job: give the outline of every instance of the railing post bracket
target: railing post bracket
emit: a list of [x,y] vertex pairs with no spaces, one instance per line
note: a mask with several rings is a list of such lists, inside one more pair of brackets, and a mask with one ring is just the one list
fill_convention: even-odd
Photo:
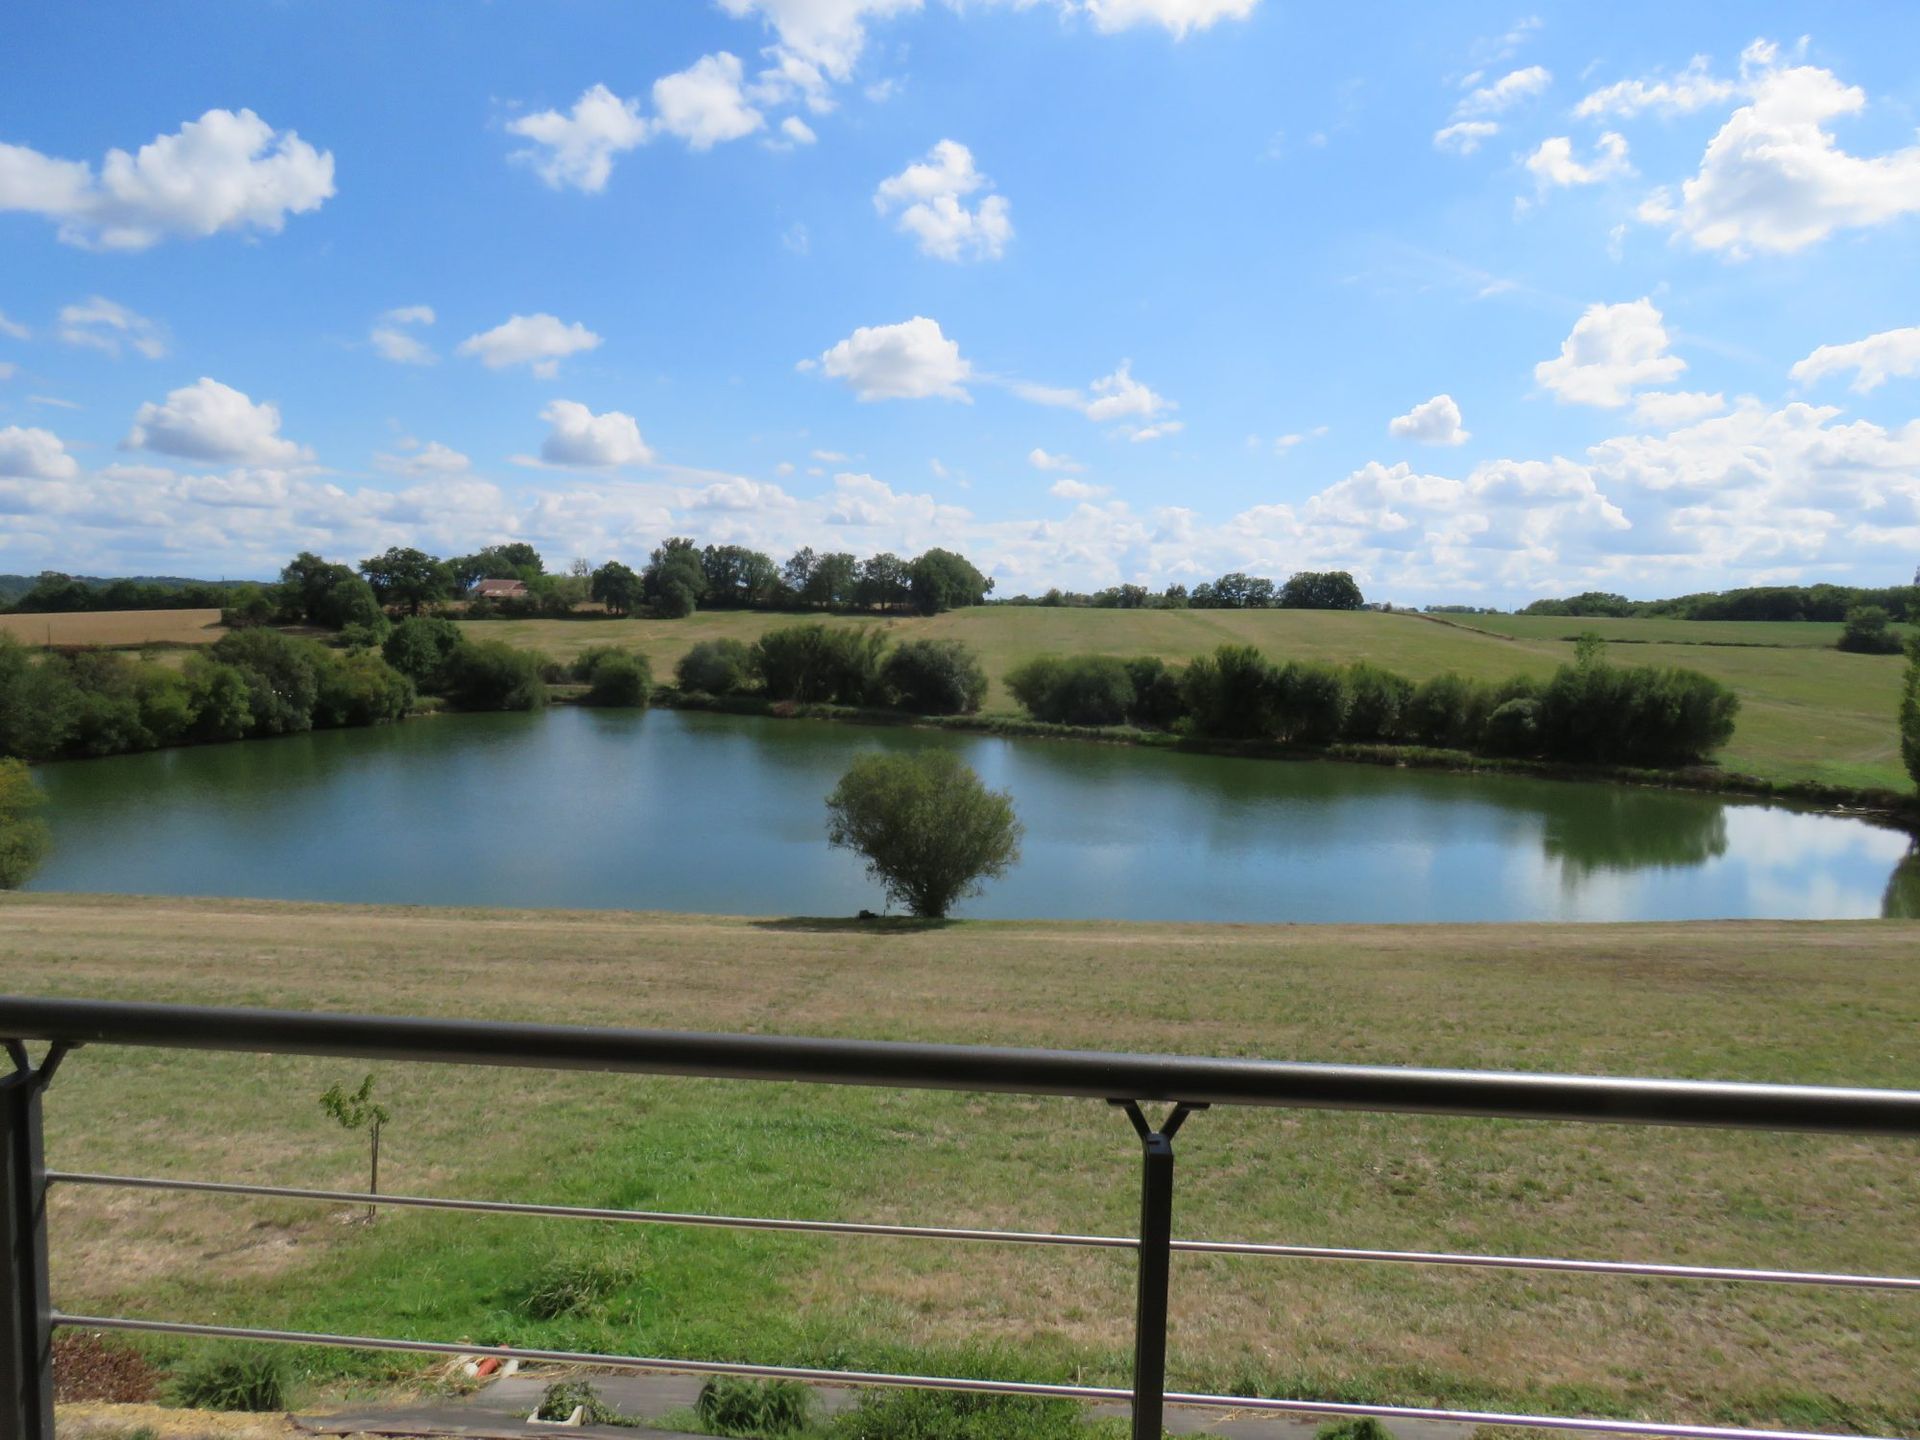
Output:
[[1132,1440],[1161,1440],[1164,1407],[1174,1165],[1173,1138],[1190,1114],[1209,1107],[1204,1103],[1177,1102],[1157,1130],[1149,1123],[1136,1099],[1112,1099],[1109,1103],[1124,1110],[1140,1139],[1142,1148],[1141,1217],[1139,1231],[1133,1394]]

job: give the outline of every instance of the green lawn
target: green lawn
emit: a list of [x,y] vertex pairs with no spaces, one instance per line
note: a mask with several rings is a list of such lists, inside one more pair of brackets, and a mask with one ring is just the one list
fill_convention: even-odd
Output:
[[[474,911],[36,895],[0,898],[0,967],[10,991],[477,1017],[1470,1067],[1920,1087],[1920,988],[1912,983],[1920,926],[1907,922],[1421,927],[969,923],[939,928],[597,913]],[[367,1230],[347,1207],[72,1188],[54,1192],[54,1300],[63,1307],[260,1325],[837,1365],[956,1365],[1118,1382],[1126,1375],[1132,1296],[1126,1255],[397,1213]],[[1920,1309],[1910,1296],[1204,1257],[1175,1259],[1172,1381],[1179,1386],[1827,1426],[1920,1429]],[[1137,1145],[1120,1116],[1093,1102],[379,1064],[379,1094],[391,1108],[382,1179],[393,1191],[711,1212],[1130,1233],[1136,1222]],[[1222,1109],[1194,1118],[1181,1136],[1175,1232],[1183,1236],[1920,1273],[1920,1172],[1913,1145],[1867,1140]],[[71,1057],[48,1097],[49,1161],[64,1167],[352,1188],[364,1177],[364,1143],[331,1126],[316,1097],[370,1067],[335,1062],[92,1047]],[[572,1315],[535,1319],[527,1298],[548,1279],[598,1273],[604,1288]]]
[[[1648,620],[1572,621],[1550,617],[1460,617],[1452,624],[1405,613],[1205,610],[1127,611],[992,606],[962,610],[930,619],[827,617],[832,625],[883,624],[898,636],[954,636],[976,649],[992,680],[985,707],[989,713],[1017,711],[999,680],[1021,660],[1043,653],[1151,654],[1182,662],[1225,642],[1252,643],[1277,659],[1370,660],[1419,680],[1450,669],[1477,676],[1546,675],[1573,656],[1570,636],[1584,629],[1651,642],[1615,645],[1610,656],[1620,664],[1680,665],[1700,670],[1735,688],[1743,709],[1733,741],[1718,757],[1726,768],[1772,781],[1806,781],[1903,791],[1913,788],[1900,762],[1896,726],[1902,658],[1847,654],[1815,644],[1817,630],[1837,635],[1837,627]],[[476,622],[468,629],[564,657],[590,644],[619,643],[644,651],[663,680],[681,654],[700,640],[725,636],[750,641],[767,629],[806,617],[729,612],[703,613],[684,621],[610,620]],[[1702,636],[1779,632],[1787,644],[1745,646],[1697,643]]]
[[[1839,622],[1808,621],[1796,622],[1702,621],[1663,617],[1570,617],[1507,615],[1449,615],[1440,617],[1457,624],[1517,638],[1532,639],[1569,639],[1588,630],[1607,639],[1630,643],[1662,642],[1711,646],[1733,645],[1800,648],[1833,648],[1845,627]],[[1910,627],[1895,624],[1894,633],[1904,635]]]

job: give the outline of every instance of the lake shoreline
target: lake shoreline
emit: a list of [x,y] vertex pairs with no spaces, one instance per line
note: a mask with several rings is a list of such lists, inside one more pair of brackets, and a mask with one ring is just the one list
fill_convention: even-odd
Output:
[[[1465,775],[1502,775],[1590,784],[1607,784],[1771,802],[1814,813],[1858,819],[1901,831],[1920,841],[1920,798],[1877,789],[1842,787],[1812,781],[1780,782],[1699,766],[1671,771],[1477,755],[1470,752],[1412,745],[1341,743],[1320,747],[1203,738],[1118,727],[1079,727],[994,715],[918,716],[891,711],[817,703],[775,702],[754,695],[712,696],[658,686],[650,703],[659,708],[773,719],[812,719],[882,728],[925,728],[1019,739],[1064,740],[1222,757],[1303,762],[1337,762]],[[574,696],[560,696],[555,704],[581,704]]]

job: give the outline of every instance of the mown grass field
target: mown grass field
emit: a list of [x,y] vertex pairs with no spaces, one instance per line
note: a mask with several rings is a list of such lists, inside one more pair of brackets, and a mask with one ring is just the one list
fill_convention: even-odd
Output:
[[45,614],[0,615],[0,633],[10,634],[28,645],[134,647],[146,645],[210,645],[224,634],[218,609],[196,609]]
[[[1828,648],[1836,644],[1845,626],[1838,622],[1810,621],[1793,622],[1703,621],[1664,617],[1573,617],[1459,614],[1440,617],[1455,624],[1517,638],[1569,640],[1586,631],[1623,643],[1666,643],[1711,646],[1757,646],[1799,648]],[[1905,636],[1912,627],[1895,623],[1891,628],[1896,635]]]
[[[939,928],[597,913],[467,911],[37,895],[0,898],[0,977],[15,992],[551,1021],[1492,1068],[1920,1087],[1920,923],[1355,927],[972,923]],[[55,1302],[63,1308],[429,1337],[846,1365],[961,1365],[1116,1382],[1126,1374],[1132,1301],[1125,1255],[392,1213],[369,1230],[343,1206],[56,1188],[52,1218]],[[1920,1429],[1920,1309],[1908,1295],[1176,1256],[1171,1379],[1179,1386],[1893,1430]],[[1092,1102],[380,1064],[373,1069],[392,1114],[382,1180],[393,1191],[731,1213],[1130,1233],[1136,1221],[1137,1145],[1121,1117]],[[1182,1131],[1175,1232],[1183,1236],[1920,1273],[1920,1167],[1911,1142],[1216,1109]],[[345,1187],[364,1180],[365,1144],[325,1119],[317,1095],[368,1067],[321,1060],[88,1048],[71,1057],[47,1099],[49,1159],[56,1167]],[[534,1320],[528,1298],[554,1278],[598,1273],[601,1286],[575,1313]]]
[[[1276,659],[1369,660],[1418,680],[1449,670],[1498,680],[1517,673],[1543,677],[1574,655],[1570,637],[1589,625],[1550,617],[1458,617],[1462,623],[1443,623],[1411,614],[1209,610],[1151,611],[981,607],[928,618],[826,617],[831,625],[882,624],[899,636],[959,637],[979,653],[992,681],[985,707],[989,713],[1018,711],[1000,679],[1020,661],[1044,653],[1150,654],[1182,662],[1226,642],[1254,644]],[[1699,669],[1736,689],[1743,703],[1733,742],[1717,757],[1725,768],[1772,781],[1807,781],[1906,792],[1912,787],[1899,758],[1896,722],[1902,661],[1898,656],[1857,656],[1812,644],[1808,627],[1627,620],[1594,622],[1590,628],[1650,642],[1614,645],[1610,658],[1621,664],[1679,665]],[[806,617],[711,611],[683,621],[615,620],[474,622],[468,629],[562,657],[594,644],[616,643],[644,651],[661,679],[670,679],[672,664],[699,640],[727,637],[750,641],[768,629]],[[1738,646],[1698,643],[1725,630],[1784,632],[1781,645]],[[1515,632],[1507,639],[1482,625],[1498,620]]]

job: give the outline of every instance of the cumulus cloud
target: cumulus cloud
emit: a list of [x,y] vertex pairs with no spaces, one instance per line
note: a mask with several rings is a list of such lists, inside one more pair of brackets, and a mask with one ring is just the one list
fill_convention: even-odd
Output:
[[1035,447],[1029,452],[1028,459],[1029,464],[1038,470],[1071,474],[1077,474],[1084,471],[1084,465],[1065,454],[1053,454],[1040,447]]
[[968,146],[945,138],[933,146],[926,157],[881,182],[872,198],[877,211],[884,216],[898,209],[897,228],[916,237],[921,253],[949,261],[999,258],[1013,233],[1008,200],[996,194],[984,195],[971,210],[964,201],[976,191],[991,187],[991,181],[977,170]]
[[1665,187],[1650,195],[1637,212],[1643,221],[1666,228],[1695,247],[1739,260],[1757,252],[1790,253],[1807,248],[1839,230],[1872,227],[1920,211],[1920,144],[1873,157],[1843,150],[1826,122],[1859,114],[1867,105],[1864,91],[1842,83],[1831,71],[1811,66],[1777,67],[1774,47],[1757,41],[1742,58],[1749,103],[1737,109],[1708,144],[1696,174],[1681,185],[1678,197]]
[[261,466],[292,465],[313,459],[310,450],[279,435],[281,416],[276,406],[266,402],[254,403],[245,393],[204,376],[193,385],[173,390],[162,403],[148,402],[139,408],[121,448],[140,449],[190,459]]
[[65,306],[59,313],[58,336],[66,344],[96,349],[117,358],[125,347],[151,360],[166,356],[168,348],[164,333],[157,323],[97,294],[82,303]]
[[1135,421],[1143,422],[1131,430],[1130,439],[1148,440],[1177,432],[1184,427],[1180,421],[1159,420],[1165,413],[1177,408],[1177,404],[1131,376],[1131,360],[1123,360],[1112,374],[1094,381],[1089,387],[1092,397],[1084,404],[1084,412],[1089,419],[1101,423],[1116,421],[1131,425]]
[[725,51],[703,57],[685,70],[656,80],[652,90],[658,128],[682,138],[692,150],[704,151],[719,143],[742,138],[762,128],[765,117],[748,103],[742,91],[742,65],[737,57]]
[[0,429],[0,477],[9,477],[53,481],[70,479],[78,473],[78,463],[67,453],[61,440],[52,432],[43,429],[9,426]]
[[515,152],[514,158],[531,165],[548,185],[556,189],[570,187],[594,194],[605,189],[615,156],[644,144],[652,134],[649,121],[639,113],[638,101],[620,99],[605,84],[595,84],[582,93],[567,114],[551,109],[516,119],[505,127],[511,133],[535,142],[532,147]]
[[586,405],[568,400],[554,400],[541,413],[541,418],[549,422],[551,429],[542,446],[540,459],[549,464],[573,467],[603,468],[650,462],[654,455],[643,439],[634,416],[614,410],[596,416]]
[[1707,56],[1695,56],[1685,70],[1668,77],[1628,78],[1589,93],[1575,108],[1574,114],[1582,119],[1615,118],[1626,119],[1647,111],[1669,116],[1690,113],[1735,97],[1739,87],[1733,82],[1712,76]]
[[1669,339],[1660,313],[1647,298],[1625,304],[1593,304],[1579,317],[1556,358],[1537,363],[1535,380],[1565,402],[1611,408],[1627,405],[1634,389],[1665,385],[1686,369],[1685,361],[1669,352]]
[[1858,341],[1842,344],[1823,344],[1791,368],[1791,378],[1797,383],[1812,384],[1830,375],[1852,371],[1854,375],[1850,388],[1859,393],[1869,393],[1891,378],[1920,375],[1920,327],[1907,327],[1878,333]]
[[445,476],[463,474],[471,469],[470,456],[437,441],[422,444],[409,439],[401,441],[402,454],[380,454],[375,456],[375,463],[381,468],[397,473],[415,476]]
[[1108,487],[1096,485],[1071,478],[1063,477],[1052,484],[1049,488],[1049,493],[1058,498],[1079,502],[1089,501],[1105,497],[1111,493]]
[[1163,420],[1150,425],[1143,426],[1127,432],[1127,438],[1134,443],[1146,442],[1183,432],[1186,423],[1178,420]]
[[1484,141],[1499,132],[1499,124],[1491,121],[1460,121],[1449,124],[1434,133],[1433,146],[1444,152],[1462,156],[1474,154]]
[[1424,444],[1440,446],[1454,446],[1464,443],[1471,435],[1462,426],[1462,416],[1457,404],[1450,395],[1440,394],[1416,406],[1409,412],[1389,421],[1388,430],[1391,435]]
[[1543,67],[1536,65],[1510,71],[1491,84],[1474,89],[1460,100],[1455,108],[1454,119],[1500,114],[1543,93],[1551,84],[1551,73]]
[[779,37],[774,56],[776,72],[787,74],[790,83],[804,85],[807,72],[843,81],[849,78],[866,45],[866,22],[920,9],[922,0],[719,0],[722,10],[737,18],[760,17]]
[[537,377],[550,378],[556,374],[559,359],[600,346],[602,338],[579,323],[565,324],[551,314],[537,313],[529,316],[515,315],[493,329],[470,336],[459,345],[457,354],[477,358],[491,370],[527,363]]
[[1629,147],[1623,135],[1609,131],[1598,137],[1591,160],[1581,161],[1575,158],[1571,137],[1551,137],[1543,141],[1528,157],[1525,163],[1539,188],[1584,186],[1634,174],[1628,159]]
[[276,131],[251,110],[212,109],[175,132],[158,136],[134,153],[109,149],[97,172],[88,162],[53,158],[25,146],[0,143],[0,210],[35,213],[57,222],[62,241],[91,248],[143,250],[169,236],[203,237],[224,231],[280,232],[288,215],[313,211],[334,194],[332,153],[318,151],[291,131]]
[[1084,0],[1084,9],[1099,30],[1112,33],[1143,25],[1158,25],[1180,39],[1194,31],[1207,29],[1223,20],[1243,20],[1252,14],[1259,0]]
[[944,335],[937,321],[917,315],[907,321],[889,325],[861,327],[823,353],[816,362],[801,362],[808,369],[817,363],[823,373],[846,384],[861,402],[894,398],[926,398],[935,396],[964,401],[971,400],[965,386],[972,374],[971,364],[961,356],[957,343]]
[[1491,118],[1543,93],[1551,84],[1551,74],[1543,67],[1536,65],[1510,71],[1492,83],[1472,89],[1456,103],[1448,124],[1435,132],[1432,142],[1435,148],[1447,153],[1463,156],[1475,153],[1485,141],[1500,132],[1500,122]]
[[796,504],[792,497],[777,484],[755,481],[746,477],[734,476],[711,484],[698,491],[689,502],[689,508],[705,511],[725,511],[763,513],[771,509],[786,509]]
[[1671,430],[1721,412],[1727,407],[1722,393],[1645,391],[1634,396],[1632,417],[1635,423],[1663,431]]
[[437,358],[428,346],[404,327],[429,326],[435,323],[435,313],[429,305],[413,305],[391,309],[385,312],[370,331],[369,340],[376,352],[389,361],[402,364],[427,365],[435,363]]

